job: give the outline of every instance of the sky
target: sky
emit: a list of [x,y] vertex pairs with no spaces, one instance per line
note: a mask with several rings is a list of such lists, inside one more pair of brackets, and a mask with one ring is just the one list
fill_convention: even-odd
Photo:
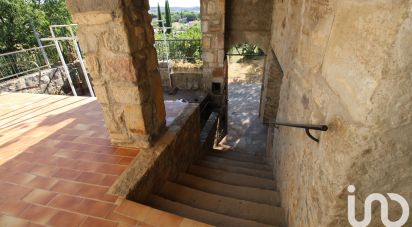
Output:
[[[169,0],[169,3],[171,7],[187,7],[200,6],[200,0]],[[159,2],[161,6],[164,6],[165,2],[165,0],[149,0],[151,8],[158,5]]]

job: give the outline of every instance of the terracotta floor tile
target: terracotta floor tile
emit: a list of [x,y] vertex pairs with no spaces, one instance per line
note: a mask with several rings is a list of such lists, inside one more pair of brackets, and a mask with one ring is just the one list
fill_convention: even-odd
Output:
[[36,176],[35,178],[26,184],[27,186],[35,188],[48,189],[49,189],[54,186],[57,182],[57,180],[52,178],[46,177]]
[[80,204],[76,209],[77,211],[81,213],[86,214],[97,217],[103,218],[107,216],[114,208],[114,205],[108,203],[85,199]]
[[119,176],[111,175],[105,175],[105,176],[102,181],[101,184],[103,186],[112,186],[118,177]]
[[99,219],[91,217],[88,217],[85,221],[81,226],[82,227],[116,227],[118,223],[110,221],[106,220]]
[[117,212],[124,215],[140,221],[144,221],[145,218],[152,208],[151,208],[147,206],[130,201],[126,200],[123,200],[121,203],[115,210]]
[[122,174],[126,167],[121,165],[114,165],[104,164],[100,166],[96,171],[97,172],[105,174],[114,175],[118,175]]
[[0,205],[0,213],[1,213],[13,216],[17,216],[22,212],[28,207],[30,206],[29,204],[23,201],[17,200],[6,200],[8,201],[1,202]]
[[[0,119],[4,113],[11,112],[7,117],[11,117],[0,131],[0,179],[0,213],[18,217],[13,219],[3,215],[1,220],[8,219],[16,223],[21,219],[31,220],[32,227],[41,225],[58,226],[78,225],[87,226],[115,226],[120,222],[123,227],[129,225],[150,226],[140,221],[146,218],[154,223],[162,225],[161,221],[155,218],[164,218],[172,223],[178,222],[178,218],[156,211],[146,206],[121,199],[116,196],[107,194],[108,189],[139,153],[138,149],[120,148],[112,147],[99,104],[94,98],[53,96],[26,94],[11,94],[6,97],[0,95]],[[114,223],[108,219],[116,220]],[[21,223],[27,224],[25,220]]]
[[56,166],[63,168],[70,169],[80,170],[78,168],[78,166],[79,160],[71,159],[69,158],[55,157],[56,162]]
[[80,174],[81,175],[77,177],[76,180],[77,181],[89,184],[94,184],[98,185],[101,184],[101,183],[105,177],[105,175],[96,173],[86,172],[84,172]]
[[53,175],[57,170],[57,168],[51,166],[39,165],[35,165],[35,167],[29,172],[32,174],[40,176],[48,177]]
[[178,227],[182,222],[184,218],[168,213],[155,209],[151,209],[146,216],[144,220],[144,222],[150,224],[154,226],[165,227],[170,227],[174,226]]
[[139,152],[139,150],[137,149],[121,148],[116,148],[115,153],[117,155],[131,157],[135,157]]
[[32,191],[32,189],[22,186],[6,183],[0,182],[0,196],[3,198],[12,199],[16,199],[14,200],[20,199]]
[[22,153],[20,154],[14,158],[16,160],[28,162],[32,163],[36,163],[36,161],[40,158],[39,156],[32,153]]
[[24,172],[22,173],[30,172],[35,166],[36,165],[24,162],[17,162],[19,163],[15,164],[10,168],[9,169],[10,171],[19,172]]
[[68,210],[75,211],[79,208],[80,204],[84,201],[84,199],[77,197],[67,195],[63,195],[61,194],[57,196],[54,199],[49,202],[48,206],[57,208],[64,209]]
[[28,174],[24,173],[20,173],[10,172],[11,173],[4,174],[2,175],[0,180],[3,181],[16,184],[25,185],[35,178],[35,175]]
[[77,162],[76,169],[80,171],[91,172],[98,172],[97,170],[101,168],[104,164],[100,163],[93,162],[81,160],[82,161],[78,160]]
[[53,216],[47,224],[53,226],[76,227],[81,225],[80,224],[86,219],[86,216],[74,213],[71,213],[63,211],[59,211],[56,215]]
[[128,165],[132,162],[134,158],[130,157],[123,157],[118,163],[118,164],[123,165]]
[[79,177],[81,173],[80,171],[69,169],[60,169],[56,171],[54,175],[53,173],[53,177],[65,179],[69,180],[73,180]]
[[58,211],[54,209],[50,208],[33,205],[31,205],[31,206],[24,210],[20,217],[39,224],[46,224]]
[[3,215],[1,215],[0,218],[0,226],[5,227],[25,227],[29,224],[28,221],[19,218]]
[[44,225],[40,225],[35,223],[30,222],[32,223],[30,223],[24,227],[44,227]]
[[49,191],[38,189],[34,189],[34,190],[24,197],[23,200],[30,203],[35,203],[39,204],[44,205],[48,204],[57,194]]
[[107,192],[109,188],[105,187],[90,185],[82,185],[77,192],[77,195],[88,198],[104,201],[113,203],[114,202],[117,200],[117,196],[107,194]]
[[66,181],[62,180],[59,180],[50,190],[55,192],[64,193],[75,195],[76,195],[78,191],[83,185],[79,183]]
[[118,213],[114,211],[110,213],[106,218],[113,221],[117,221],[117,222],[131,225],[135,225],[139,222],[136,220],[131,218]]

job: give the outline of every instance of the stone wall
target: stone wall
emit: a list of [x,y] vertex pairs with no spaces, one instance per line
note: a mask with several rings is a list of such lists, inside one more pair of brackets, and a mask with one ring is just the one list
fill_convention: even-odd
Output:
[[251,43],[257,45],[267,53],[270,40],[270,31],[273,0],[226,0],[226,29],[225,33],[226,39],[226,51],[238,44],[247,43]]
[[[224,44],[225,26],[225,0],[201,0],[201,13],[203,40],[202,39],[203,51],[203,89],[206,91],[212,91],[212,83],[220,83],[222,88],[223,88],[225,76],[224,69],[225,49],[224,51],[225,42]],[[214,95],[223,96],[223,89],[219,93]]]
[[122,174],[111,189],[111,193],[118,195],[122,197],[127,197],[132,200],[141,202],[144,201],[148,194],[154,191],[160,190],[162,186],[167,180],[174,179],[180,173],[186,171],[191,163],[202,156],[204,151],[200,147],[200,134],[201,130],[200,125],[199,104],[189,104],[174,122],[169,126],[167,131],[162,137],[151,149],[143,149],[127,170]]
[[[188,63],[189,64],[179,64],[170,66],[170,73],[173,87],[177,87],[181,90],[200,90],[202,87],[203,78],[203,74],[202,67],[198,66]],[[160,73],[162,81],[162,86],[166,89],[170,88],[170,82],[167,65],[162,63],[159,68]]]
[[276,120],[276,116],[278,111],[280,89],[283,77],[283,72],[275,55],[272,49],[268,54],[265,60],[265,65],[263,81],[262,86],[262,92],[260,108],[260,117],[263,122],[272,122]]
[[[412,206],[412,113],[412,54],[412,0],[382,1],[311,1],[275,0],[274,5],[271,45],[284,72],[280,95],[280,102],[277,120],[296,123],[329,124],[330,130],[324,133],[315,133],[320,139],[319,145],[308,138],[302,129],[286,128],[282,127],[274,131],[274,150],[275,173],[282,199],[282,204],[288,215],[289,226],[350,226],[347,220],[347,187],[351,184],[356,186],[357,209],[359,217],[363,217],[363,202],[370,193],[397,193],[405,197]],[[394,220],[400,217],[400,207],[390,201],[390,217]],[[380,219],[380,208],[373,209],[374,219],[370,226],[382,226]]]
[[143,0],[136,1],[130,0],[121,0],[117,1],[107,0],[67,0],[68,6],[75,22],[79,24],[78,34],[82,48],[86,55],[87,66],[93,81],[95,92],[103,110],[106,124],[110,133],[112,143],[121,146],[146,148],[151,146],[154,140],[163,133],[165,124],[165,109],[163,99],[163,94],[158,66],[156,51],[154,47],[154,33],[151,23],[152,19],[148,12],[149,8],[149,0]]
[[65,83],[65,77],[64,79],[63,69],[61,67],[52,69],[42,70],[40,73],[38,72],[13,79],[5,81],[0,83],[0,92],[18,92],[40,94],[51,94],[53,95],[64,94],[63,87]]

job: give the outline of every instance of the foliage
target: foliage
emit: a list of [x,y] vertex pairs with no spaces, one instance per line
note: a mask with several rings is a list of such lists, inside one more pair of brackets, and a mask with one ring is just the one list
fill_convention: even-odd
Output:
[[245,43],[244,44],[240,44],[235,46],[230,52],[230,53],[235,54],[239,54],[244,55],[244,58],[249,59],[254,57],[252,56],[263,56],[264,54],[263,50],[261,49],[257,46],[253,44]]
[[157,17],[159,21],[159,27],[162,27],[163,22],[161,21],[162,19],[162,13],[160,8],[160,4],[158,2],[158,12]]
[[49,26],[53,24],[66,24],[71,23],[71,18],[66,5],[65,0],[0,0],[0,52],[9,52],[25,48],[33,47],[37,45],[33,32],[30,26],[30,20],[32,20],[34,26],[41,37],[46,37],[50,36],[49,30]]
[[170,1],[166,0],[165,5],[165,22],[166,20],[165,26],[168,27],[167,32],[169,34],[171,34],[172,31],[171,26],[172,28],[171,14],[170,9],[169,2]]
[[203,38],[202,37],[201,26],[200,21],[195,21],[192,26],[188,29],[185,31],[177,35],[177,38],[180,39],[194,39],[198,40]]
[[[196,21],[190,28],[183,32],[178,34],[174,38],[172,35],[168,35],[169,58],[173,60],[184,60],[188,62],[194,63],[201,58],[202,52],[202,48],[201,39],[202,37],[200,21]],[[157,37],[156,47],[158,54],[159,58],[165,58],[166,48],[163,42],[163,38],[160,34]]]

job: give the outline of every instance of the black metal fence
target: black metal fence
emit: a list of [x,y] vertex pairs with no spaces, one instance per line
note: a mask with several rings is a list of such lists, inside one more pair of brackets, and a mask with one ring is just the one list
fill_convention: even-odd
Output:
[[201,40],[167,40],[166,42],[163,40],[155,40],[155,47],[157,51],[158,59],[160,61],[167,61],[167,49],[169,54],[169,60],[177,60],[195,63],[197,61],[201,60],[202,56],[202,44]]

